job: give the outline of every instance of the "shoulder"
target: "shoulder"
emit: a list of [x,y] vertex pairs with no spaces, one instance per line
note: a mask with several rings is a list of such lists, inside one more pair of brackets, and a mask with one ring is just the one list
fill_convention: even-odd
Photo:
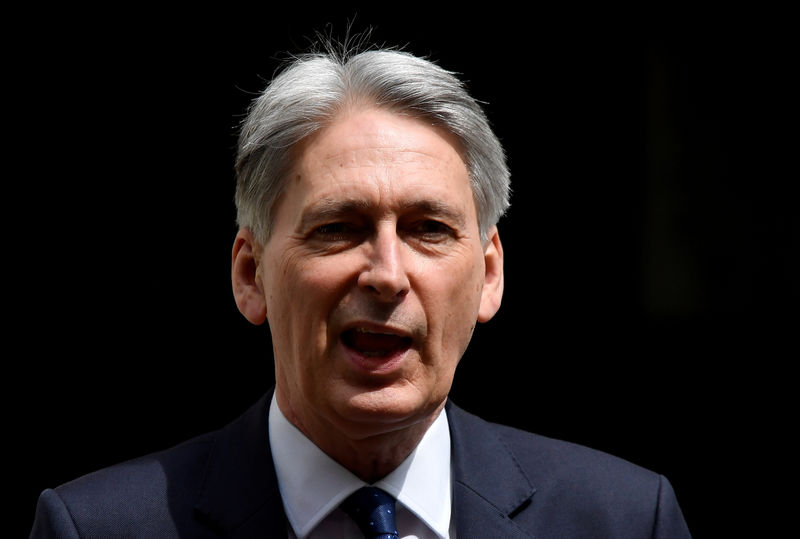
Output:
[[272,395],[268,393],[242,415],[219,430],[193,438],[169,449],[124,462],[89,474],[53,489],[44,490],[38,502],[32,537],[197,537],[216,536],[223,526],[232,529],[244,525],[249,518],[268,506],[272,511],[269,515],[279,525],[283,525],[281,506],[267,504],[278,491],[267,439],[267,404]]
[[81,498],[88,494],[104,494],[114,498],[122,498],[139,495],[143,493],[154,495],[180,484],[184,488],[192,489],[199,486],[197,479],[205,465],[217,434],[212,432],[181,443],[171,448],[120,463],[91,473],[58,487],[56,491],[63,496]]
[[584,530],[594,530],[595,537],[652,537],[675,538],[689,537],[689,533],[672,487],[668,480],[660,474],[613,455],[577,444],[536,435],[496,424],[493,429],[506,444],[536,489],[534,499],[538,525],[550,524],[558,527],[565,536],[580,537]]
[[43,492],[38,503],[32,537],[72,536],[89,537],[111,537],[123,534],[128,526],[145,536],[162,537],[178,536],[178,522],[182,520],[190,521],[193,506],[200,490],[203,473],[216,433],[210,433],[185,442],[172,448],[124,462],[93,472],[57,487]]
[[485,461],[492,459],[492,453],[504,452],[515,469],[513,473],[495,469],[493,473],[499,483],[510,477],[515,481],[527,481],[533,493],[530,504],[519,516],[521,521],[527,520],[541,537],[551,536],[543,530],[558,530],[555,536],[584,537],[689,537],[682,514],[669,481],[660,474],[604,452],[566,441],[558,440],[483,420],[451,405],[448,412],[455,444],[472,446],[465,452],[474,463],[465,467],[467,471],[486,467]]
[[660,493],[666,482],[660,474],[613,455],[571,442],[549,438],[500,425],[493,425],[493,429],[509,448],[514,457],[537,490],[540,503],[544,499],[552,499],[554,503],[571,504],[577,507],[595,507],[625,514],[625,518],[650,515],[655,511]]
[[658,488],[659,474],[628,461],[602,451],[567,441],[550,438],[502,425],[489,423],[489,428],[504,442],[532,482],[541,488],[558,485],[576,488],[582,486],[594,490],[599,485],[614,486],[625,486],[625,491],[634,492],[647,491]]
[[640,486],[647,488],[658,483],[658,474],[610,454],[581,445],[540,435],[497,423],[488,422],[453,405],[448,405],[448,414],[452,431],[456,440],[469,440],[470,445],[474,445],[479,439],[488,444],[488,440],[497,441],[512,455],[515,462],[535,485],[542,486],[559,483],[578,481],[582,484],[602,483],[624,481],[631,483],[632,487]]

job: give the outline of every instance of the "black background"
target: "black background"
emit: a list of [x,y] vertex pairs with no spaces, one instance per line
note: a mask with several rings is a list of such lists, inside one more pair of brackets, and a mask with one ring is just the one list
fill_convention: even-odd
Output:
[[7,150],[4,207],[7,304],[5,380],[15,501],[20,536],[28,532],[39,492],[106,465],[162,448],[223,425],[241,413],[272,384],[272,362],[267,330],[250,326],[236,309],[229,286],[230,250],[235,231],[232,168],[236,130],[249,102],[271,77],[285,51],[303,51],[317,30],[341,38],[352,19],[355,33],[373,25],[373,41],[401,46],[462,74],[474,96],[481,100],[508,154],[514,192],[511,211],[499,226],[506,253],[506,293],[500,315],[479,328],[457,374],[452,399],[482,417],[611,452],[669,477],[695,537],[721,537],[724,531],[777,527],[783,499],[771,482],[787,483],[793,446],[786,434],[797,427],[789,365],[797,361],[798,233],[792,189],[798,171],[786,165],[796,153],[795,95],[789,87],[796,64],[785,14],[652,8],[646,12],[561,10],[449,12],[411,4],[395,8],[216,10],[25,11],[8,16],[6,83]]

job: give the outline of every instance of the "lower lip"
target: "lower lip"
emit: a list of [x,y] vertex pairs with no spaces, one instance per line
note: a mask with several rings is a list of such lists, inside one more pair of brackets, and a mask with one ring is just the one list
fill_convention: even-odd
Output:
[[400,369],[404,360],[411,350],[411,348],[398,349],[387,355],[379,356],[371,356],[365,355],[346,345],[340,340],[339,343],[351,365],[354,367],[357,372],[373,376],[384,376],[393,374]]

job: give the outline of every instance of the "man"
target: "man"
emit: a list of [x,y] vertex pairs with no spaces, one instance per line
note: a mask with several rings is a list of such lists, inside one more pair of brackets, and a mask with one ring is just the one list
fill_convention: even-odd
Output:
[[[593,450],[484,422],[446,401],[456,368],[477,323],[491,319],[500,306],[503,289],[503,250],[496,224],[508,206],[509,178],[502,149],[481,109],[452,74],[429,62],[401,52],[382,50],[351,54],[318,54],[300,58],[286,68],[254,103],[241,132],[237,165],[238,232],[232,251],[232,285],[238,309],[253,324],[269,323],[276,370],[276,387],[234,424],[174,448],[97,472],[42,494],[32,534],[36,537],[397,537],[557,537],[672,538],[689,536],[671,487],[663,477]],[[360,497],[379,500],[373,507],[360,506]],[[373,518],[359,523],[358,511],[371,513]]]

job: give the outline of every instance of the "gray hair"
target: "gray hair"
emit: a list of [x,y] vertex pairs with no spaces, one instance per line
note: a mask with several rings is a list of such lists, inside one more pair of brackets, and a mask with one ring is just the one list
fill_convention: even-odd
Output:
[[498,222],[509,206],[510,178],[502,146],[492,130],[481,106],[468,94],[460,80],[452,73],[429,61],[399,50],[370,50],[356,54],[316,53],[298,57],[274,78],[267,88],[252,104],[241,129],[236,163],[237,185],[235,200],[238,226],[250,228],[259,242],[265,244],[271,233],[273,207],[283,189],[284,179],[292,164],[292,148],[303,139],[329,124],[341,110],[350,105],[370,105],[426,119],[455,135],[461,142],[475,200],[481,237],[484,242],[489,229]]

